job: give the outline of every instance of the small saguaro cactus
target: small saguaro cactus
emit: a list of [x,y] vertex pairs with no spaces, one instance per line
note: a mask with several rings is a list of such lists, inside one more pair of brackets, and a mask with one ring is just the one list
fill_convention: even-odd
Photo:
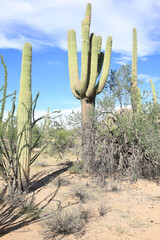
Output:
[[[81,78],[79,79],[78,61],[77,54],[76,38],[76,34],[74,30],[68,30],[68,56],[69,70],[70,84],[72,92],[75,97],[81,101],[82,140],[82,155],[83,161],[88,162],[94,158],[94,130],[93,123],[95,104],[95,98],[97,94],[101,93],[104,87],[109,73],[110,63],[112,44],[112,38],[113,37],[109,36],[106,42],[105,53],[101,52],[102,36],[96,36],[93,32],[90,36],[91,11],[91,5],[90,3],[87,5],[85,17],[81,25],[82,46],[81,61]],[[96,83],[98,77],[101,73],[98,83]]]
[[32,106],[32,102],[31,81],[31,75],[32,53],[32,45],[29,43],[25,43],[23,48],[22,61],[21,71],[20,88],[18,105],[17,126],[17,134],[18,139],[17,144],[17,158],[19,161],[19,187],[23,190],[27,190],[27,189],[29,182],[30,165],[31,155],[31,124]]
[[137,112],[137,32],[136,28],[133,28],[133,39],[132,56],[132,68],[131,85],[131,98],[132,108],[134,112]]
[[156,94],[155,87],[152,80],[150,79],[149,81],[151,86],[153,99],[153,103],[156,104],[157,104],[157,98]]

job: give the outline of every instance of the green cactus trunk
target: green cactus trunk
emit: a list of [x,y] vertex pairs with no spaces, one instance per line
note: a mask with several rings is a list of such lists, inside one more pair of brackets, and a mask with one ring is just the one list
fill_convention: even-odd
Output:
[[17,147],[17,158],[19,162],[19,186],[23,191],[27,190],[29,182],[30,167],[31,153],[31,125],[32,103],[31,81],[31,74],[32,52],[32,47],[30,43],[25,43],[23,48],[22,63],[21,70],[20,89],[19,96],[17,122],[17,132],[18,136]]
[[95,102],[95,98],[91,99],[93,100],[89,100],[86,98],[82,99],[81,100],[81,116],[82,138],[82,157],[83,161],[85,158],[85,161],[83,162],[85,169],[92,169],[92,164],[94,163],[95,155],[95,124],[94,120]]
[[157,98],[156,94],[155,87],[152,80],[150,79],[149,81],[151,86],[153,99],[153,102],[156,106],[157,102]]
[[[73,94],[77,99],[81,100],[81,104],[82,128],[82,156],[85,168],[88,163],[95,161],[94,160],[94,154],[95,156],[94,147],[95,142],[94,119],[95,99],[97,94],[101,93],[105,85],[109,73],[111,53],[112,43],[112,39],[110,35],[106,42],[105,55],[101,50],[102,38],[93,34],[90,35],[91,11],[91,4],[88,4],[86,10],[85,18],[82,22],[81,27],[82,43],[81,66],[81,79],[79,79],[78,60],[77,55],[76,38],[76,34],[74,30],[68,30],[68,56],[69,72],[71,89]],[[96,83],[98,76],[101,74],[100,78],[97,84]],[[87,149],[88,148],[89,152],[87,155]]]
[[133,112],[137,112],[137,32],[136,28],[133,28],[133,40],[132,57],[132,68],[131,85],[131,98],[132,108]]
[[140,88],[137,87],[137,113],[142,113],[142,105],[141,92]]

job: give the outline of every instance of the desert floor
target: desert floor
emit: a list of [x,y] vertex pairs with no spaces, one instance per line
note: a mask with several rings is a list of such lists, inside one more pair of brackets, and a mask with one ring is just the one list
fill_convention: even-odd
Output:
[[[132,182],[128,179],[106,179],[106,185],[102,187],[95,178],[91,177],[84,173],[76,174],[72,171],[64,164],[55,158],[42,154],[31,168],[31,184],[30,191],[26,197],[28,202],[34,200],[34,204],[30,212],[17,214],[17,209],[9,208],[11,207],[1,202],[0,209],[0,232],[1,240],[25,240],[32,239],[36,240],[49,239],[59,239],[74,240],[78,239],[87,240],[160,240],[160,186],[157,182],[139,179],[138,181]],[[58,205],[62,209],[70,211],[80,211],[84,208],[88,213],[88,219],[81,230],[77,233],[68,235],[60,234],[54,237],[49,237],[46,225],[46,221],[52,217],[51,213],[57,212]],[[72,154],[64,158],[73,161],[76,159]],[[37,214],[37,210],[40,217],[34,220],[32,217]],[[4,185],[1,179],[0,184],[1,191]],[[81,195],[76,193],[80,191]]]

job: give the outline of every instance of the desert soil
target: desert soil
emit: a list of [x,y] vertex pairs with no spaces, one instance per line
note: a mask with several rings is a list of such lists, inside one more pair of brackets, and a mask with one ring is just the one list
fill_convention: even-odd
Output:
[[[89,209],[89,218],[87,222],[79,233],[67,235],[61,235],[48,239],[59,239],[74,240],[78,239],[85,240],[160,240],[160,186],[157,182],[145,180],[139,180],[136,182],[131,183],[131,181],[126,179],[107,179],[104,187],[99,186],[96,179],[91,177],[84,173],[78,174],[74,174],[65,168],[65,165],[58,165],[55,158],[44,155],[42,155],[32,167],[31,172],[31,189],[27,197],[31,199],[34,195],[34,203],[42,210],[40,213],[40,219],[29,222],[29,216],[23,220],[24,215],[14,219],[16,210],[5,217],[5,213],[7,213],[8,205],[3,208],[3,204],[0,205],[0,228],[1,240],[26,240],[31,239],[38,240],[47,239],[47,235],[45,221],[52,212],[56,211],[58,204],[60,204],[62,208],[70,208],[80,206],[84,209]],[[77,188],[78,188],[87,193],[85,200],[83,202],[74,194]],[[100,217],[99,208],[100,205],[106,209],[106,214]],[[58,179],[61,179],[61,186],[58,185]],[[67,157],[73,161],[74,156]],[[2,191],[3,182],[1,179],[1,189]]]

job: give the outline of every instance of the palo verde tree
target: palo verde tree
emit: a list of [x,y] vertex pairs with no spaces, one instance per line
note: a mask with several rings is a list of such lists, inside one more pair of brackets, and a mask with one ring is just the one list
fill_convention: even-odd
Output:
[[128,63],[127,65],[122,65],[120,69],[114,70],[111,69],[111,71],[109,75],[109,79],[107,81],[105,85],[105,88],[107,92],[107,95],[112,95],[112,99],[113,97],[115,99],[115,103],[120,107],[121,111],[123,107],[128,107],[126,106],[130,104],[131,88],[131,67]]
[[[101,93],[105,85],[108,76],[110,65],[111,52],[112,44],[112,38],[113,37],[109,36],[106,42],[105,54],[101,52],[102,36],[96,36],[93,32],[90,36],[91,10],[91,5],[90,3],[87,5],[85,17],[81,25],[82,46],[81,63],[81,79],[79,79],[78,60],[77,55],[76,38],[76,34],[74,30],[68,30],[68,52],[69,72],[71,89],[74,96],[81,101],[81,112],[82,134],[82,156],[85,168],[87,169],[89,165],[94,159],[95,134],[94,131],[94,121],[95,99],[97,94]],[[98,77],[101,73],[98,83],[96,83]]]
[[25,43],[23,48],[22,61],[21,71],[20,88],[18,107],[17,126],[17,134],[18,138],[17,143],[17,156],[19,160],[19,179],[20,187],[24,190],[26,190],[28,186],[29,182],[30,163],[31,157],[31,130],[32,108],[32,102],[31,81],[31,74],[32,52],[32,47],[30,43]]

